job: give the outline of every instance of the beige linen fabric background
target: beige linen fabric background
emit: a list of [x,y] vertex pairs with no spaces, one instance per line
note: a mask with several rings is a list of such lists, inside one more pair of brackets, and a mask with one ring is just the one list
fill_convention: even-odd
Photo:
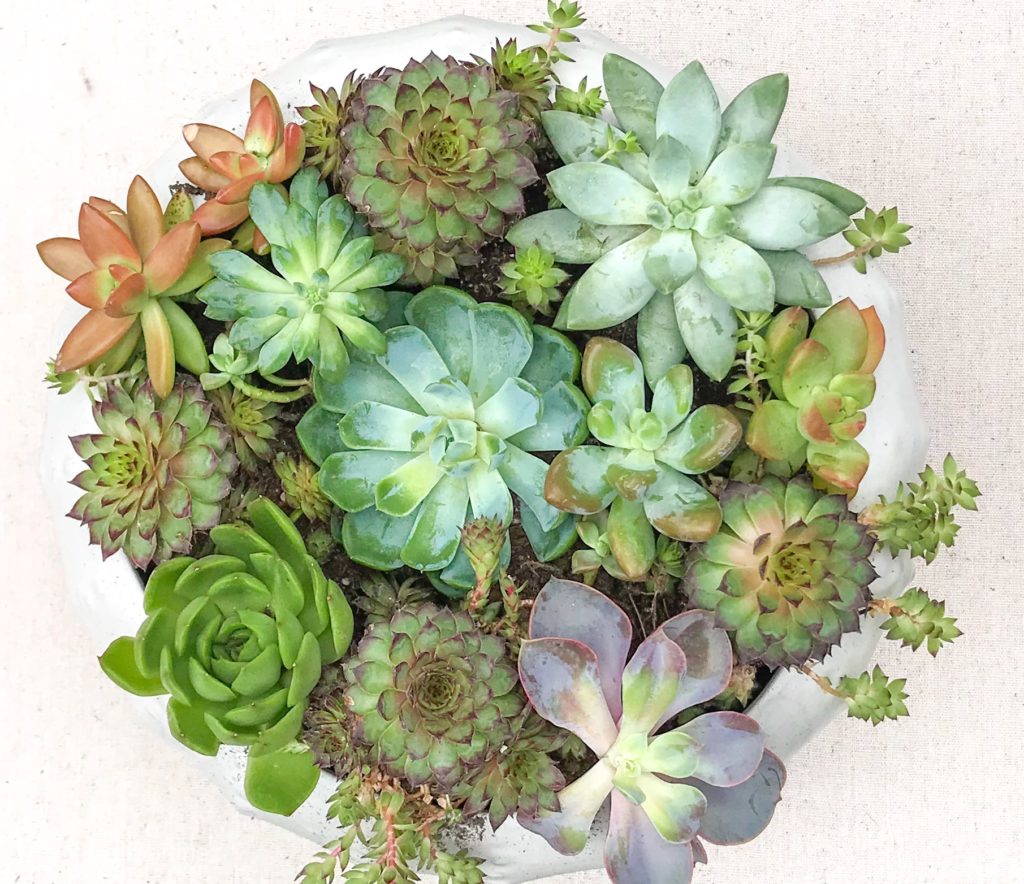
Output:
[[[910,678],[912,718],[874,729],[862,722],[838,720],[792,766],[783,802],[767,834],[749,846],[715,851],[697,881],[805,884],[1013,884],[1024,881],[1021,681],[1022,635],[1022,355],[1021,229],[1023,13],[1014,0],[869,0],[793,3],[764,0],[705,0],[699,3],[589,0],[590,25],[664,63],[678,67],[698,56],[727,93],[766,73],[785,69],[792,77],[791,99],[779,137],[827,173],[862,192],[873,206],[895,203],[915,228],[912,247],[884,267],[904,297],[918,388],[933,432],[932,463],[951,448],[985,490],[981,517],[968,517],[957,548],[919,576],[920,584],[958,615],[966,636],[936,660],[886,646],[880,659],[887,672]],[[456,12],[514,20],[538,20],[543,0],[489,3],[381,0],[132,3],[24,1],[7,6],[0,29],[3,152],[0,416],[3,602],[0,612],[0,882],[161,882],[289,882],[314,848],[295,836],[236,814],[176,748],[159,742],[134,718],[131,700],[101,676],[63,584],[46,509],[35,473],[45,394],[40,381],[55,318],[65,305],[61,283],[36,261],[32,244],[48,236],[73,234],[78,201],[91,193],[122,199],[132,174],[165,149],[201,105],[287,60],[320,38],[381,31]],[[562,880],[595,883],[604,877],[595,872]]]

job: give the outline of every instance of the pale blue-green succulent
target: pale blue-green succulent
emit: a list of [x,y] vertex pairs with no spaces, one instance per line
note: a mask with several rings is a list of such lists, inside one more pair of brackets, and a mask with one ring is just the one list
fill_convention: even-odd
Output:
[[[622,57],[609,54],[604,61],[604,84],[618,125],[561,110],[543,113],[543,124],[554,147],[566,165],[548,174],[550,188],[565,207],[525,218],[508,235],[517,248],[539,243],[562,262],[592,265],[568,293],[554,323],[559,329],[590,330],[609,328],[638,314],[638,348],[651,384],[689,354],[700,369],[714,379],[724,379],[736,354],[736,310],[770,311],[776,302],[811,307],[827,306],[832,298],[818,271],[798,250],[843,231],[865,201],[833,183],[813,178],[770,178],[777,148],[771,143],[788,95],[788,77],[778,73],[749,85],[724,110],[700,62],[692,62],[663,87],[649,72]],[[609,152],[608,146],[632,132],[641,150]]]
[[457,289],[433,287],[411,298],[402,317],[384,320],[384,352],[377,358],[355,357],[340,384],[318,379],[315,388],[318,403],[301,421],[298,435],[309,456],[321,464],[320,483],[327,496],[346,512],[339,533],[350,558],[378,570],[406,566],[440,574],[442,581],[456,587],[473,585],[473,573],[460,546],[460,531],[471,518],[492,517],[509,526],[514,514],[513,495],[518,499],[520,520],[539,558],[550,558],[566,550],[576,536],[571,518],[544,500],[543,489],[548,463],[528,452],[557,451],[579,444],[586,436],[587,399],[574,384],[581,364],[577,350],[561,333],[531,324],[511,307],[492,303],[478,304]]
[[357,348],[376,354],[384,352],[383,335],[372,323],[386,314],[388,294],[382,289],[400,279],[405,270],[404,260],[395,254],[374,254],[373,238],[362,234],[353,209],[341,195],[329,196],[326,184],[320,180],[316,169],[306,168],[294,176],[288,197],[277,187],[262,183],[255,185],[249,200],[251,216],[269,244],[275,274],[239,250],[220,251],[212,265],[217,277],[199,292],[199,299],[207,304],[206,315],[214,319],[234,322],[229,333],[230,343],[239,350],[259,354],[255,365],[263,375],[278,371],[292,358],[299,362],[309,360],[324,375],[338,381],[344,374],[350,358],[342,337]]

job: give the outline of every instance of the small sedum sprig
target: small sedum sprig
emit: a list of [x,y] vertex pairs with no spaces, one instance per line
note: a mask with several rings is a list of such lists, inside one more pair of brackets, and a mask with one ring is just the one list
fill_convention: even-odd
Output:
[[866,273],[867,261],[881,257],[883,252],[896,253],[911,243],[906,234],[913,226],[899,221],[897,207],[893,206],[877,212],[869,208],[865,208],[863,217],[853,219],[853,228],[845,230],[843,235],[849,244],[853,246],[853,250],[840,255],[816,260],[812,263],[817,267],[841,264],[851,260],[858,273]]
[[883,547],[894,553],[905,550],[929,563],[933,561],[941,546],[952,547],[960,527],[955,521],[954,510],[958,506],[971,511],[977,511],[976,500],[980,495],[977,484],[959,469],[952,455],[947,454],[940,474],[929,465],[919,475],[920,481],[916,483],[900,484],[891,501],[882,495],[879,501],[860,512],[859,521],[867,527]]
[[552,305],[561,300],[562,296],[559,286],[568,279],[568,273],[556,266],[553,254],[538,246],[531,246],[525,249],[517,249],[515,258],[501,266],[502,278],[500,282],[502,293],[514,305],[546,315],[551,313]]
[[562,45],[577,42],[579,38],[571,32],[585,23],[586,19],[580,10],[579,3],[572,0],[547,1],[548,20],[543,23],[528,25],[528,29],[548,36],[548,43],[544,50],[548,61],[549,67],[560,61],[571,61],[571,58],[558,48]]
[[595,118],[599,116],[604,109],[607,103],[603,97],[600,86],[588,88],[587,77],[583,77],[575,89],[562,85],[556,86],[554,96],[553,109],[577,114],[586,117]]
[[765,396],[764,385],[769,376],[768,363],[768,347],[763,332],[772,318],[771,312],[756,312],[736,311],[739,324],[737,335],[737,355],[733,365],[733,379],[727,388],[727,393],[735,397],[735,407],[751,413],[764,403]]
[[870,612],[889,616],[881,625],[888,639],[901,642],[903,646],[916,650],[924,644],[932,656],[936,655],[942,646],[953,641],[963,633],[956,625],[956,619],[945,614],[945,601],[934,601],[921,589],[912,587],[896,600],[875,599],[871,605]]
[[800,670],[817,684],[826,693],[842,700],[847,704],[849,717],[870,721],[874,727],[887,719],[894,720],[909,715],[905,702],[908,696],[904,690],[906,679],[889,679],[877,664],[870,673],[865,672],[857,676],[842,677],[838,685],[834,685],[830,680],[817,673],[808,665],[804,665]]

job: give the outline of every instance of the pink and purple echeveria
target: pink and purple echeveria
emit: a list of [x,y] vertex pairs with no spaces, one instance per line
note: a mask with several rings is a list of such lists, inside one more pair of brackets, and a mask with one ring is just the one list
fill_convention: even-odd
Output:
[[744,843],[759,834],[770,821],[784,784],[785,770],[780,760],[765,748],[765,738],[754,719],[736,712],[716,712],[698,716],[683,726],[660,733],[661,728],[685,710],[714,698],[728,685],[733,659],[729,638],[707,611],[688,611],[671,618],[644,640],[627,663],[632,637],[631,623],[620,607],[603,594],[580,583],[553,578],[538,595],[519,660],[521,682],[536,711],[547,720],[578,735],[600,759],[588,772],[558,793],[560,811],[518,816],[520,824],[545,838],[557,850],[569,855],[583,851],[595,818],[610,796],[611,811],[605,858],[607,873],[616,884],[687,884],[695,862],[707,860],[700,839],[722,845]]

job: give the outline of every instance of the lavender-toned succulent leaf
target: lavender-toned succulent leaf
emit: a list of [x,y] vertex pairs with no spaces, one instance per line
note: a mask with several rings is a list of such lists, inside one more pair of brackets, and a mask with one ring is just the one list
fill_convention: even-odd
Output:
[[686,670],[686,657],[681,648],[662,631],[658,630],[641,643],[625,667],[622,677],[622,700],[623,712],[619,724],[620,733],[651,733],[662,716],[677,705],[677,698]]
[[662,624],[658,629],[679,646],[686,658],[686,673],[678,692],[675,704],[666,709],[656,724],[655,729],[660,728],[683,709],[697,706],[718,696],[728,684],[732,668],[733,655],[732,646],[727,633],[716,626],[714,616],[706,611],[688,611],[677,615]]
[[617,884],[686,884],[691,880],[694,858],[693,842],[672,843],[662,837],[643,809],[621,794],[613,794],[608,837],[605,848],[605,867],[610,879]]
[[765,738],[756,723],[748,716],[736,712],[722,711],[702,715],[682,726],[678,732],[692,738],[699,747],[697,751],[698,761],[696,768],[690,775],[708,784],[721,787],[735,786],[748,780],[758,769],[765,747]]
[[732,787],[718,787],[700,783],[701,789],[708,801],[707,808],[702,818],[699,837],[717,845],[735,845],[745,843],[757,837],[769,824],[779,801],[786,778],[785,768],[780,759],[769,750],[765,750],[755,774],[742,783]]

